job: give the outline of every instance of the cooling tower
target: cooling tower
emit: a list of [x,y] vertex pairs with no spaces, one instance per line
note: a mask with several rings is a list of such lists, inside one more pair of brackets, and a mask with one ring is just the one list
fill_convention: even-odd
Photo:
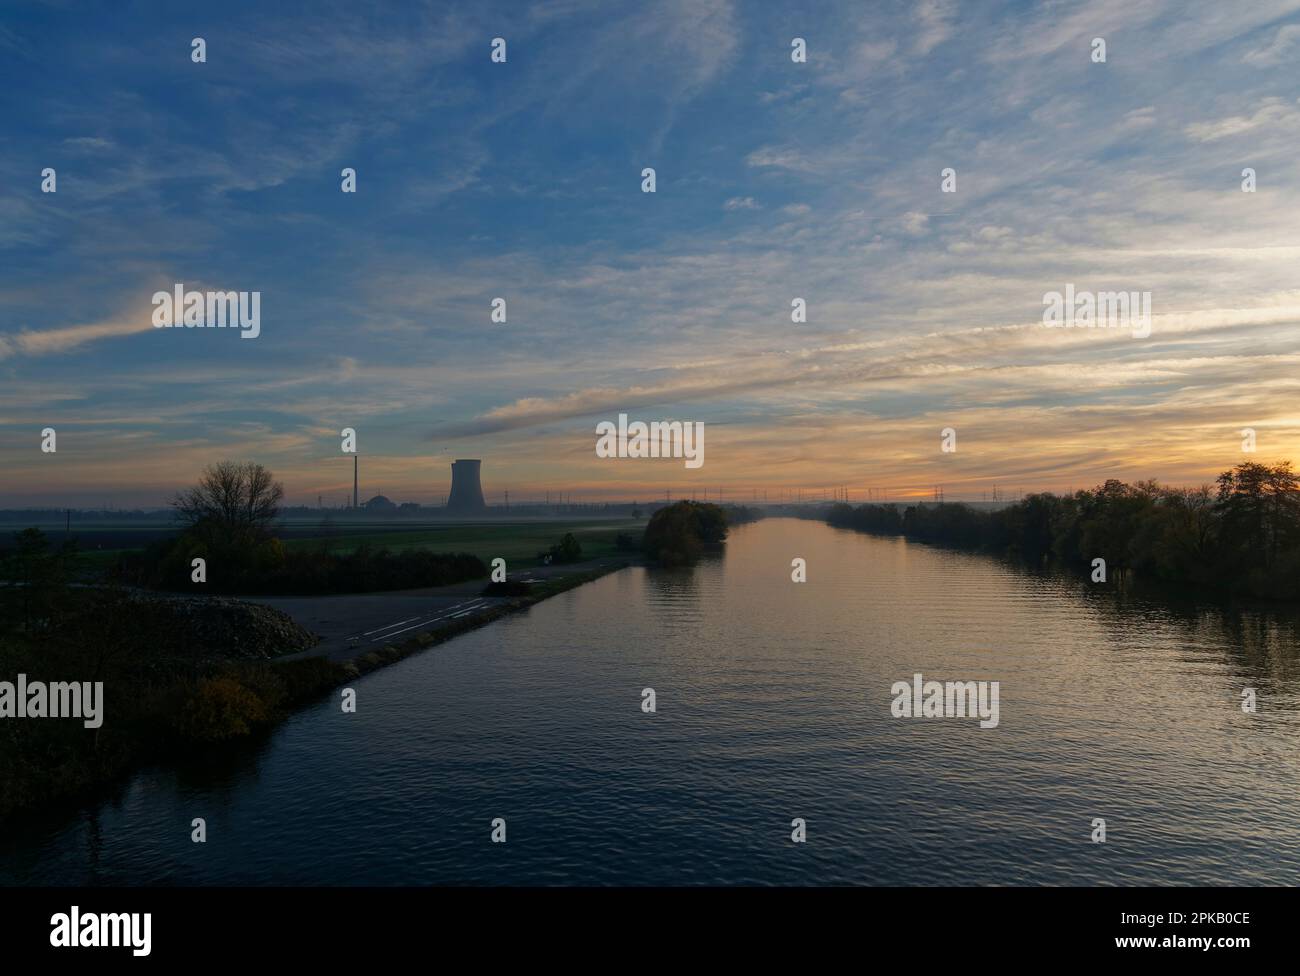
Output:
[[452,464],[452,483],[447,505],[448,512],[471,513],[484,511],[486,507],[480,481],[481,459],[457,459]]

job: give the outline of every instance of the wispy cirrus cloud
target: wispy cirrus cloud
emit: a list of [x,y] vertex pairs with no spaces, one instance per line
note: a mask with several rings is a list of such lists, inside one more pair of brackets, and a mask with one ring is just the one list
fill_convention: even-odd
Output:
[[1293,102],[1275,97],[1265,99],[1256,111],[1249,115],[1237,115],[1209,121],[1191,123],[1186,128],[1187,135],[1197,142],[1211,142],[1252,132],[1261,128],[1292,130],[1300,126],[1300,100]]

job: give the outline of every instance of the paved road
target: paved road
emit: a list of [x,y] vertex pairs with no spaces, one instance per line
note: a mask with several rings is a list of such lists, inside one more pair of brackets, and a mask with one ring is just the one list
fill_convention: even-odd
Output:
[[[506,602],[507,598],[479,596],[485,585],[483,579],[439,587],[377,593],[294,597],[239,597],[284,611],[299,624],[322,638],[322,642],[309,650],[278,658],[284,660],[324,655],[333,660],[348,660],[392,642],[402,642],[425,630],[453,621],[463,620]],[[548,566],[511,574],[510,579],[533,582],[587,572],[627,561],[611,558],[561,566]]]

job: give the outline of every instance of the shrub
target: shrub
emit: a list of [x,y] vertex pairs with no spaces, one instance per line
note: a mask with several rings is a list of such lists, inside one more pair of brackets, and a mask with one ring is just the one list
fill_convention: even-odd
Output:
[[207,559],[208,573],[202,592],[279,595],[365,592],[438,586],[486,576],[488,567],[476,556],[465,553],[439,553],[424,549],[393,552],[364,545],[349,553],[338,555],[322,549],[286,550],[278,539],[216,544],[188,533],[153,545],[140,554],[124,556],[115,569],[115,578],[128,584],[174,590],[191,590],[191,560],[197,556]]
[[214,742],[249,734],[254,727],[268,720],[268,709],[260,697],[235,679],[226,677],[204,679],[184,707],[180,719],[180,732],[197,741]]
[[568,563],[580,561],[582,557],[582,546],[572,533],[566,533],[559,542],[544,552],[538,554],[539,560],[545,563]]

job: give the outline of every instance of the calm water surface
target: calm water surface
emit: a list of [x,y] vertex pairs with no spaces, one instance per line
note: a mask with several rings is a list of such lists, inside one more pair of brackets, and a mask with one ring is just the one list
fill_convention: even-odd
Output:
[[[299,713],[257,746],[221,763],[140,773],[108,802],[8,832],[0,841],[0,882],[130,884],[697,884],[1297,884],[1300,880],[1300,638],[1293,618],[1164,600],[1124,599],[1060,577],[1030,575],[998,561],[782,519],[736,529],[723,556],[686,571],[627,569],[360,679],[357,714],[342,714],[335,698]],[[892,719],[890,685],[919,671],[935,679],[987,679],[1001,682],[1001,725],[981,731],[977,721]],[[1245,686],[1258,689],[1259,713],[1243,714],[1239,696]],[[190,821],[207,818],[208,843],[190,843]],[[808,583],[790,582],[790,560],[808,560]],[[491,820],[506,819],[508,843],[490,844]],[[808,843],[789,841],[794,817],[807,821]],[[1106,818],[1107,844],[1090,843],[1095,817]],[[641,712],[644,687],[656,689],[658,714]]]

